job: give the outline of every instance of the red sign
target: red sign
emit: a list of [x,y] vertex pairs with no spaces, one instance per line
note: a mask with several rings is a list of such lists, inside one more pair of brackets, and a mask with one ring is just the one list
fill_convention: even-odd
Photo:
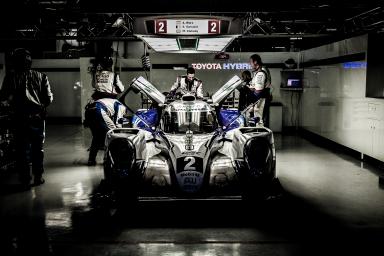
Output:
[[211,34],[220,34],[220,21],[218,20],[209,20],[208,23],[208,33]]
[[155,33],[158,34],[166,34],[167,32],[167,20],[155,20]]

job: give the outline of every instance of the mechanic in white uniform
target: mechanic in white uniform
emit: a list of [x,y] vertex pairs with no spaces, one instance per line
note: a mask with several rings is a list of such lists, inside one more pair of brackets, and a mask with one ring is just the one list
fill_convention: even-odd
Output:
[[92,141],[90,149],[88,161],[88,165],[96,165],[96,158],[98,150],[104,147],[105,137],[108,131],[121,126],[118,123],[119,119],[123,117],[127,110],[125,106],[121,102],[116,99],[107,98],[103,98],[95,101],[93,108],[88,111],[89,119],[89,126],[91,130],[92,134]]
[[92,99],[95,100],[103,98],[116,98],[118,94],[124,92],[124,86],[120,80],[119,75],[112,71],[113,61],[111,57],[103,57],[96,61],[98,62],[93,77],[92,85],[94,89],[94,93],[92,95]]
[[192,94],[198,99],[202,99],[203,97],[203,86],[202,81],[196,78],[195,75],[195,69],[191,67],[187,69],[187,75],[183,76],[178,76],[170,91],[170,97],[174,97],[174,96],[179,88],[181,95],[188,94]]
[[264,113],[264,109],[268,103],[270,99],[271,89],[271,77],[269,71],[265,66],[264,68],[261,58],[258,54],[253,54],[250,58],[250,64],[252,68],[252,79],[250,83],[249,87],[253,92],[255,97],[255,101],[259,101],[251,108],[247,114],[248,119],[252,116],[252,112],[255,119],[258,124],[263,125],[263,120],[265,117]]

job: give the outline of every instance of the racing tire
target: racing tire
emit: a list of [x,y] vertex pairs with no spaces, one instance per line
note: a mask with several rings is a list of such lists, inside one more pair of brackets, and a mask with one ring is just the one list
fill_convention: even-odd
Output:
[[272,189],[273,185],[274,179],[270,179],[269,177],[264,177],[259,179],[251,181],[243,186],[242,199],[244,201],[263,201],[267,199],[271,194]]

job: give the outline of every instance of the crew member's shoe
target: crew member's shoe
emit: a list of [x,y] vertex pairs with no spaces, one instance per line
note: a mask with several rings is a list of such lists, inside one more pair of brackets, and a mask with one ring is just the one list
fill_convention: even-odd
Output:
[[35,176],[33,185],[36,186],[40,185],[45,183],[45,182],[44,178],[40,177],[36,177]]

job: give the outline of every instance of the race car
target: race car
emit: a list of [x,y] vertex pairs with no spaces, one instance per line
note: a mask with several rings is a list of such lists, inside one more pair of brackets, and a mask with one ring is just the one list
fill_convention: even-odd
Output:
[[238,76],[234,76],[215,93],[210,99],[198,100],[192,95],[186,95],[176,100],[169,100],[154,86],[142,77],[135,78],[126,92],[122,93],[121,101],[125,103],[124,99],[130,90],[144,94],[153,101],[152,108],[138,110],[134,115],[128,127],[114,129],[109,131],[106,138],[104,161],[104,171],[105,179],[121,199],[140,200],[185,199],[195,198],[212,199],[222,198],[237,199],[266,197],[270,188],[276,177],[275,165],[276,159],[273,134],[271,130],[263,126],[248,127],[244,117],[244,112],[240,112],[236,109],[226,109],[222,107],[225,100],[242,82]]

